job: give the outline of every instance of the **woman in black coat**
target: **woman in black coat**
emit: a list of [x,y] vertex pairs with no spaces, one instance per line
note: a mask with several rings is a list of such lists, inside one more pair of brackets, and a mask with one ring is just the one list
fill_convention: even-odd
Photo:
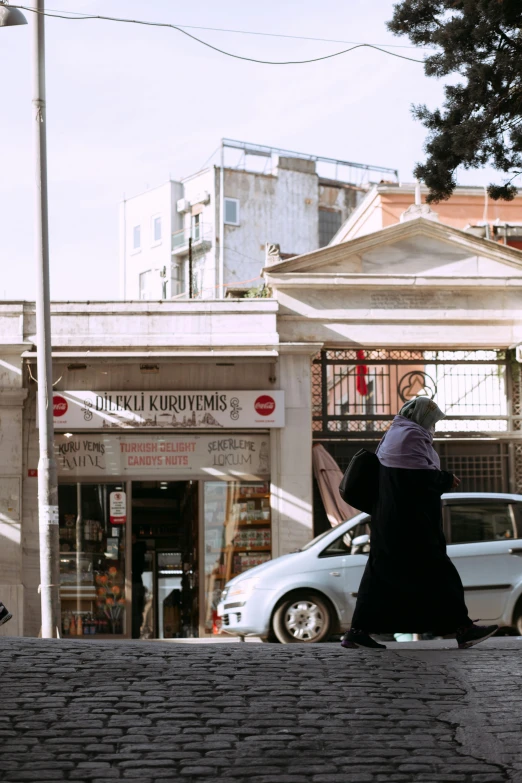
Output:
[[371,518],[371,544],[369,557],[359,590],[351,630],[343,637],[342,646],[348,648],[386,649],[371,637],[370,633],[431,633],[438,636],[456,635],[459,648],[469,647],[491,636],[499,626],[476,626],[469,618],[460,576],[446,553],[446,545],[442,524],[441,494],[458,487],[460,481],[453,475],[440,469],[440,460],[433,447],[435,424],[445,416],[433,401],[425,397],[419,397],[407,403],[396,417],[377,450],[379,462],[379,491]]

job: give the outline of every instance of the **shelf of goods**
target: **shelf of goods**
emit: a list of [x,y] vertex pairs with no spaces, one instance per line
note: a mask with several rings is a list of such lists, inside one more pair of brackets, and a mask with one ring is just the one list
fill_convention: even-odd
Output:
[[270,560],[272,548],[270,495],[268,481],[258,484],[231,485],[227,487],[215,487],[205,497],[205,552],[207,580],[207,590],[213,611],[217,606],[221,591],[226,582],[254,567]]

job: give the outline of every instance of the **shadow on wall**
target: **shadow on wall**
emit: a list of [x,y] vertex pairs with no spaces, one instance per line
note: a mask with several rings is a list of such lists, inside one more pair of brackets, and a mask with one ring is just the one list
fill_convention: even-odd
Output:
[[310,541],[313,537],[312,516],[312,504],[301,499],[297,496],[272,484],[272,501],[278,512],[279,520],[279,545],[278,549],[279,555],[286,554],[300,548]]
[[0,578],[0,602],[4,603],[13,614],[13,620],[0,627],[0,636],[15,636],[21,634],[23,627],[21,621],[23,610],[22,598],[23,594],[19,564],[20,560],[21,533],[20,512],[21,481],[19,477],[1,476],[0,481],[0,555],[1,559]]
[[[21,526],[19,521],[13,521],[4,513],[0,512],[0,551],[2,555],[2,568],[0,574],[0,600],[9,610],[13,615],[13,619],[0,627],[0,637],[19,636],[23,634],[23,587],[20,583],[20,577],[18,565],[20,560]],[[5,481],[3,477],[0,481],[0,508],[14,508],[6,505],[6,499],[2,492],[5,488]],[[12,503],[12,498],[7,499]],[[13,480],[18,482],[18,478]]]

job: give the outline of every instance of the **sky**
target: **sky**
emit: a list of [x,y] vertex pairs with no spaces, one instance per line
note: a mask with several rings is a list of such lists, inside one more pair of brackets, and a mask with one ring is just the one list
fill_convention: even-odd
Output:
[[[46,61],[51,298],[61,300],[118,298],[118,218],[120,201],[173,178],[179,179],[201,169],[224,137],[329,157],[397,168],[402,181],[411,181],[414,164],[423,158],[425,130],[411,115],[411,104],[441,105],[443,84],[425,77],[422,66],[365,48],[318,63],[286,66],[260,65],[226,57],[205,47],[174,30],[95,20],[46,19]],[[103,0],[47,0],[47,8],[160,22],[408,46],[409,40],[396,38],[385,30],[394,5],[388,0],[288,0],[284,1],[204,0],[190,4],[166,0]],[[31,33],[29,26],[0,29],[0,70],[2,77],[0,112],[1,163],[0,168],[0,299],[35,299]],[[342,44],[196,30],[189,31],[208,42],[243,56],[279,60],[312,58],[344,49]],[[487,172],[462,172],[459,184],[483,184],[489,181]],[[394,52],[422,59],[422,51],[401,47]]]

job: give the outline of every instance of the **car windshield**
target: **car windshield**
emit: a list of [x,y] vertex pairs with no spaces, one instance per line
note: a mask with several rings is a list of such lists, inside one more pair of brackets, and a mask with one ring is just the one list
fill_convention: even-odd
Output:
[[[309,549],[314,546],[320,541],[330,534],[334,528],[332,528],[325,531],[313,539],[305,545],[298,551],[304,551]],[[361,515],[357,515],[356,517],[353,517],[351,521],[355,523]]]

